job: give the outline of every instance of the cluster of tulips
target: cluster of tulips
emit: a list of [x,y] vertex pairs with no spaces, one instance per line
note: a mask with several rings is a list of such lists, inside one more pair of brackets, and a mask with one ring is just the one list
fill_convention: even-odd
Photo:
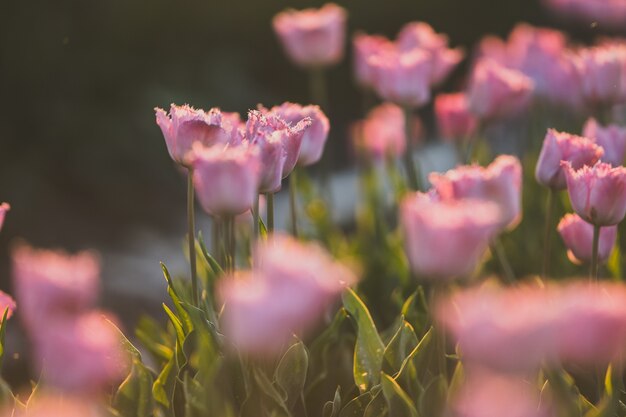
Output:
[[[574,45],[563,32],[519,24],[506,40],[484,37],[471,57],[468,78],[460,92],[436,93],[468,54],[424,22],[407,23],[394,39],[359,32],[353,36],[354,80],[367,102],[374,94],[382,100],[350,128],[350,142],[356,152],[363,201],[352,224],[333,224],[332,201],[323,169],[318,179],[309,167],[322,161],[333,118],[324,74],[343,59],[348,12],[331,3],[318,9],[288,10],[275,15],[273,27],[289,59],[311,77],[311,105],[286,103],[250,110],[245,120],[237,113],[172,104],[169,110],[154,109],[171,158],[188,178],[187,247],[190,273],[175,277],[162,265],[170,301],[163,304],[167,324],[150,317],[141,318],[132,337],[123,336],[113,315],[96,309],[100,263],[91,251],[74,255],[17,244],[12,251],[15,300],[0,292],[0,309],[4,311],[0,332],[0,364],[4,358],[6,322],[15,312],[23,325],[33,366],[33,390],[13,389],[0,379],[1,416],[116,416],[120,417],[266,416],[408,416],[495,417],[626,416],[626,392],[623,367],[626,350],[626,286],[621,282],[620,224],[626,215],[626,128],[619,125],[626,101],[626,40],[605,37],[592,46]],[[424,172],[414,156],[423,152],[425,129],[420,117],[428,106],[433,108],[439,135],[459,165],[445,172]],[[622,0],[545,0],[553,10],[614,25],[624,20]],[[493,137],[521,124],[536,125],[518,156],[493,152],[508,136]],[[288,183],[290,230],[275,231],[274,197]],[[522,259],[535,270],[532,276],[520,277],[510,248],[540,247],[543,257]],[[588,278],[557,279],[556,261],[566,255],[574,265],[589,264]],[[209,246],[195,226],[195,199],[212,220]],[[0,227],[10,206],[0,205]],[[557,230],[563,245],[554,245]]]

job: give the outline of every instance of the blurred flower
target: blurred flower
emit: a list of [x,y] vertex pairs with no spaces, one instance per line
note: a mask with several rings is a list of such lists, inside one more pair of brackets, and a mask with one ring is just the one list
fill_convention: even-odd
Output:
[[341,264],[333,260],[323,248],[313,243],[302,243],[290,237],[278,234],[273,236],[272,240],[259,242],[254,253],[253,270],[223,279],[219,284],[218,293],[226,308],[222,317],[225,333],[239,350],[258,356],[270,356],[280,353],[293,334],[308,330],[320,317],[328,305],[345,287],[354,283],[357,279],[352,272]]
[[487,200],[491,201],[497,204],[500,210],[500,223],[501,227],[513,228],[521,221],[522,211],[521,203],[522,191],[522,167],[520,161],[515,157],[508,155],[500,155],[486,168],[476,165],[461,166],[443,174],[431,173],[429,179],[435,189],[442,200],[456,200],[469,198]]
[[47,393],[41,393],[39,389],[33,397],[29,398],[27,407],[11,407],[3,410],[0,414],[3,417],[104,417],[97,405],[90,402],[86,399],[82,397]]
[[626,2],[623,0],[544,0],[545,4],[556,12],[561,13],[567,16],[578,19],[586,23],[598,23],[603,26],[607,26],[611,28],[622,28],[626,22]]
[[205,146],[211,146],[217,144],[227,144],[237,137],[238,126],[236,122],[238,117],[228,113],[225,118],[219,109],[214,108],[206,112],[200,109],[197,110],[187,105],[179,106],[172,104],[168,115],[163,109],[155,108],[156,120],[164,135],[168,151],[173,160],[180,164],[185,164],[185,158],[195,142],[199,142]]
[[188,161],[193,167],[193,180],[197,196],[204,210],[211,215],[235,215],[243,213],[252,207],[257,194],[260,177],[260,161],[259,150],[246,144],[232,147],[228,146],[220,147],[216,146],[207,148],[197,143],[193,148],[188,157]]
[[439,201],[434,197],[418,192],[410,195],[403,200],[400,210],[400,223],[404,236],[406,253],[412,270],[425,278],[451,278],[468,275],[475,269],[485,252],[491,239],[496,233],[501,225],[501,212],[494,202],[470,199]]
[[10,209],[10,205],[7,203],[1,203],[0,206],[0,230],[1,230],[3,225],[6,214]]
[[424,22],[410,22],[403,27],[400,31],[397,38],[397,44],[400,50],[407,52],[417,49],[428,52],[430,56],[432,71],[430,81],[433,85],[438,84],[445,80],[453,69],[463,60],[464,54],[461,49],[452,49],[448,48],[448,39],[446,35],[441,34],[437,34],[431,26]]
[[356,147],[375,159],[381,159],[387,156],[400,156],[405,152],[406,144],[406,138],[405,115],[402,109],[396,105],[391,103],[383,103],[370,111],[365,119],[356,123],[353,132],[353,140]]
[[558,190],[567,188],[564,171],[561,165],[561,161],[568,161],[572,163],[573,168],[578,169],[586,165],[594,165],[604,154],[604,150],[587,138],[553,130],[548,128],[537,163],[535,172],[535,176],[538,182],[547,187]]
[[34,353],[37,367],[42,373],[42,379],[51,386],[74,393],[94,394],[121,380],[128,372],[128,358],[122,347],[119,332],[100,312],[94,311],[75,318],[53,319],[46,322],[35,339]]
[[5,311],[7,311],[7,319],[11,318],[11,317],[16,309],[16,304],[13,298],[9,295],[1,291],[0,292],[0,323],[2,322],[2,318]]
[[589,138],[604,149],[604,154],[601,159],[606,162],[614,166],[622,166],[626,153],[626,128],[615,125],[602,126],[593,117],[587,120],[583,129],[583,136]]
[[575,62],[581,84],[581,92],[586,102],[592,107],[613,105],[621,101],[624,97],[624,84],[626,84],[626,80],[622,81],[622,75],[626,61],[626,46],[604,45],[580,49],[575,56]]
[[329,120],[319,106],[315,105],[302,106],[298,104],[286,102],[279,106],[273,107],[270,112],[276,114],[285,121],[293,125],[296,125],[303,120],[310,119],[312,124],[304,131],[297,161],[299,165],[306,166],[311,165],[317,162],[321,159],[330,128]]
[[518,71],[508,69],[489,59],[483,59],[478,61],[472,72],[467,93],[471,111],[481,119],[485,120],[503,117],[514,116],[528,108],[533,90],[533,81]]
[[312,124],[311,118],[305,117],[292,127],[277,114],[261,107],[260,110],[249,111],[245,136],[248,142],[259,149],[261,162],[259,192],[264,193],[273,193],[279,191],[281,187],[281,182],[294,168],[298,160],[304,133]]
[[568,192],[573,209],[583,220],[598,226],[606,226],[615,225],[622,221],[626,213],[626,168],[621,166],[614,168],[609,164],[598,162],[591,167],[586,165],[576,171],[568,160],[561,163],[565,171]]
[[[571,261],[575,263],[590,262],[592,258],[593,230],[593,226],[575,214],[566,214],[558,224],[557,229],[561,236],[568,250],[568,256]],[[617,233],[617,226],[609,226],[600,228],[600,235],[598,251],[598,256],[600,263],[608,260],[615,244]]]
[[345,39],[347,13],[345,9],[333,3],[329,3],[318,9],[306,9],[300,11],[289,9],[276,15],[273,20],[273,27],[289,58],[297,65],[304,67],[323,67],[338,63],[342,58]]
[[377,35],[369,35],[362,33],[357,33],[353,39],[354,69],[356,81],[363,87],[372,87],[374,81],[375,73],[370,62],[371,57],[388,53],[393,53],[395,47],[394,43],[385,37]]
[[82,252],[72,255],[62,251],[35,249],[25,245],[20,245],[12,251],[13,275],[13,281],[16,297],[20,307],[20,316],[32,337],[36,336],[42,328],[47,327],[49,322],[53,317],[64,316],[73,316],[88,310],[93,306],[97,298],[99,286],[100,263],[98,257],[93,252]]
[[463,92],[448,94],[440,94],[435,98],[434,109],[440,133],[444,139],[467,139],[473,135],[478,127],[478,121],[474,115],[470,112],[467,97]]

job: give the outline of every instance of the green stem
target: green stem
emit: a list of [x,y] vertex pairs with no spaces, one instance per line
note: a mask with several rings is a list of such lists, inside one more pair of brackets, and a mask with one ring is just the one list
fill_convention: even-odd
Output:
[[404,155],[404,162],[407,175],[408,185],[411,190],[422,190],[418,173],[419,170],[416,168],[416,164],[413,158],[413,141],[412,110],[407,106],[404,107],[405,125],[406,147]]
[[230,254],[231,267],[231,271],[234,271],[236,266],[236,235],[235,220],[235,216],[231,215],[228,220],[229,224],[229,242],[230,246],[229,250]]
[[188,172],[187,207],[188,229],[188,243],[192,289],[192,302],[195,307],[199,306],[198,289],[196,266],[195,234],[194,201],[193,170],[190,168]]
[[548,193],[546,207],[545,227],[544,240],[544,251],[542,272],[542,276],[544,279],[548,277],[550,266],[550,252],[551,248],[552,226],[552,220],[553,214],[556,198],[554,189],[550,188]]
[[266,195],[267,211],[267,228],[269,233],[273,233],[274,229],[274,194],[272,193],[267,193]]
[[259,222],[260,217],[259,206],[259,194],[257,194],[254,200],[254,206],[252,210],[253,218],[253,228],[254,232],[253,239],[255,241],[258,239],[259,235],[259,227],[260,229]]
[[291,223],[293,236],[297,238],[298,237],[297,214],[297,168],[292,171],[291,176],[289,180],[289,197],[290,205]]
[[492,244],[492,250],[495,254],[501,266],[506,282],[510,283],[514,283],[516,280],[514,272],[511,266],[505,251],[500,237],[496,237]]
[[591,280],[596,281],[598,280],[598,257],[599,241],[601,226],[595,225],[594,226],[593,236],[592,257],[590,275]]
[[309,71],[309,81],[310,97],[313,103],[319,106],[326,112],[328,111],[328,99],[326,81],[325,71],[321,68],[314,68]]

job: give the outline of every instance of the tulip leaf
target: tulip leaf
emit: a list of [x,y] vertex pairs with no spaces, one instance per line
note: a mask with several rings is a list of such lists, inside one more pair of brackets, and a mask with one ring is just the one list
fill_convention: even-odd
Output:
[[170,408],[170,399],[173,392],[174,380],[178,371],[174,369],[176,366],[176,358],[172,354],[170,359],[163,368],[152,386],[152,393],[155,400],[160,404],[166,408]]
[[223,275],[224,271],[219,264],[209,252],[205,244],[201,232],[198,237],[199,242],[202,254],[207,262],[212,271],[215,276]]
[[152,374],[137,357],[134,356],[130,373],[117,390],[113,400],[113,408],[123,417],[149,417],[153,415],[154,402],[152,394],[153,378]]
[[0,368],[1,368],[4,360],[5,352],[5,339],[7,320],[9,310],[8,306],[4,311],[2,319],[2,321],[0,324]]
[[165,265],[162,263],[160,263],[165,278],[168,285],[167,291],[174,304],[174,306],[178,314],[179,321],[182,327],[183,333],[185,336],[190,333],[193,329],[193,324],[192,324],[188,314],[182,306],[181,303],[183,302],[176,289],[173,281],[170,274]]
[[355,322],[357,329],[357,337],[354,355],[354,363],[353,373],[355,382],[361,393],[365,392],[375,385],[379,383],[384,351],[385,347],[378,333],[372,318],[367,308],[360,298],[351,289],[347,289],[342,296],[344,307]]
[[431,380],[426,386],[419,398],[419,406],[420,414],[424,416],[439,416],[443,414],[447,398],[448,388],[447,381],[444,375],[440,374]]
[[619,282],[622,278],[621,249],[620,251],[619,239],[616,239],[614,247],[611,253],[607,262],[607,267],[610,272],[613,279]]
[[415,348],[418,344],[418,339],[411,325],[407,322],[402,320],[401,324],[385,349],[382,368],[384,372],[390,375],[395,375],[400,369],[404,360]]
[[389,417],[418,417],[418,413],[409,396],[402,389],[393,378],[382,372],[381,379],[382,391],[388,407]]
[[333,401],[328,401],[324,406],[322,417],[338,417],[341,409],[341,387],[337,385],[337,388],[335,392]]
[[292,409],[302,394],[307,375],[308,365],[308,354],[304,345],[300,340],[289,348],[280,361],[275,371],[275,382],[283,389],[287,396],[286,403],[289,409]]
[[365,392],[348,402],[339,414],[339,417],[362,417],[368,404],[372,401],[373,395],[369,392]]
[[372,400],[367,406],[364,412],[363,417],[379,417],[388,416],[389,412],[387,402],[381,390],[379,390],[374,396]]

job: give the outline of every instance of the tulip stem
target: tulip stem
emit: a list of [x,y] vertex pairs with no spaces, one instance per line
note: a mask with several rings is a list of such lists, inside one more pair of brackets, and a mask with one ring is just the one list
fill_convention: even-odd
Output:
[[501,266],[506,282],[510,283],[514,283],[516,280],[514,272],[507,257],[500,237],[496,237],[493,241],[492,246],[492,250],[495,254]]
[[267,193],[266,195],[267,209],[267,228],[269,233],[273,233],[274,229],[274,194],[272,193]]
[[413,143],[412,139],[413,137],[412,114],[411,108],[407,106],[404,107],[405,125],[406,149],[404,155],[404,161],[408,182],[409,188],[414,191],[417,190],[422,190],[418,173],[415,162],[413,159]]
[[230,264],[230,268],[231,272],[235,270],[236,260],[236,246],[235,223],[235,216],[231,215],[227,217],[228,229],[228,237]]
[[597,281],[598,277],[598,263],[599,265],[598,259],[599,241],[601,226],[595,225],[594,224],[593,235],[592,257],[591,264],[590,277],[592,281]]
[[253,222],[253,232],[254,230],[253,240],[255,241],[258,239],[259,235],[259,231],[260,225],[259,227],[260,214],[259,207],[260,209],[259,198],[259,194],[257,194],[254,200],[254,207],[252,208]]
[[313,103],[319,106],[326,112],[328,112],[328,99],[326,82],[325,71],[321,68],[314,68],[309,71],[309,80],[310,96]]
[[192,302],[195,307],[199,306],[198,289],[196,266],[195,234],[194,201],[193,169],[189,168],[188,173],[187,205],[188,231],[189,258],[190,262],[190,268],[192,288]]
[[297,168],[292,171],[291,176],[289,180],[289,191],[291,220],[292,232],[294,237],[298,238],[297,213]]
[[551,187],[548,193],[546,207],[545,227],[544,240],[544,251],[543,258],[542,277],[546,278],[549,273],[550,261],[551,238],[552,230],[552,220],[555,203],[555,192]]

